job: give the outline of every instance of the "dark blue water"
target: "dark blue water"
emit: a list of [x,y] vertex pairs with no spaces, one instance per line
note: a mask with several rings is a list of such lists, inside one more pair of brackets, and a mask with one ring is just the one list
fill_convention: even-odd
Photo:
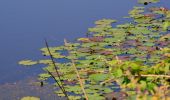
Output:
[[[43,58],[39,49],[45,46],[43,39],[46,38],[48,39],[50,45],[63,45],[63,39],[65,38],[71,41],[75,41],[75,38],[84,36],[88,28],[94,26],[94,21],[99,19],[106,18],[110,18],[119,20],[121,22],[126,21],[121,18],[128,15],[128,11],[133,8],[133,6],[137,4],[136,1],[138,0],[0,0],[0,83],[13,82],[23,79],[29,76],[35,76],[42,71],[38,65],[37,67],[25,68],[17,64],[19,60],[26,59],[34,59]],[[162,0],[162,4],[168,7],[170,4],[170,0]]]

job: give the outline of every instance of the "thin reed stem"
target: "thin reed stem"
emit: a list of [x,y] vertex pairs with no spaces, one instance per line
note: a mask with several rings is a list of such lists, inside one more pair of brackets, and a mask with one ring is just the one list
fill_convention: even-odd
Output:
[[54,59],[50,50],[49,47],[48,43],[46,39],[44,39],[45,41],[46,46],[49,53],[50,57],[52,61],[52,63],[54,66],[56,72],[58,76],[59,80],[61,84],[61,86],[59,83],[56,79],[51,72],[48,71],[48,72],[57,83],[59,87],[62,91],[67,99],[69,100],[69,98],[63,84],[61,81],[61,77],[59,73],[56,65]]
[[[86,100],[88,100],[88,97],[86,92],[82,81],[79,73],[77,69],[75,64],[74,59],[71,59],[72,65],[76,73],[76,75],[80,84],[80,86],[84,94]],[[64,43],[66,47],[67,45],[68,44],[66,39],[64,39]],[[67,50],[68,52],[70,51],[68,50]],[[69,54],[70,56],[70,53]]]
[[78,79],[80,84],[80,86],[84,94],[86,100],[88,100],[88,97],[86,91],[85,91],[83,83],[80,77],[80,75],[75,65],[75,63],[73,59],[72,61],[72,65],[74,68]]
[[[159,75],[150,74],[146,75],[139,75],[142,77],[159,77],[170,78],[170,76],[168,75]],[[105,83],[114,81],[114,78],[110,78],[110,79],[104,81],[99,84],[105,84]],[[125,74],[124,74],[124,76],[129,76]],[[136,76],[140,76],[138,75],[133,75]]]

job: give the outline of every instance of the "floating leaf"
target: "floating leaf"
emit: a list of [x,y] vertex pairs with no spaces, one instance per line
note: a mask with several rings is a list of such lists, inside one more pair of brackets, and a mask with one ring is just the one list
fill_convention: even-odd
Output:
[[113,72],[113,75],[116,77],[121,77],[123,75],[123,71],[121,69],[117,69],[117,70]]
[[141,89],[144,90],[146,89],[147,85],[146,81],[140,81],[141,85]]
[[108,79],[108,75],[106,74],[93,74],[89,76],[90,80],[97,82],[102,81],[104,81],[107,77]]
[[94,23],[97,25],[110,25],[110,24],[118,21],[111,19],[101,19],[103,20],[99,20]]
[[78,41],[85,42],[90,42],[90,39],[88,38],[79,38]]
[[79,100],[83,97],[80,96],[69,96],[69,100]]
[[88,95],[89,100],[102,100],[106,99],[102,96],[99,96],[101,95],[96,93],[94,94],[89,95],[91,94]]
[[150,3],[156,3],[160,1],[161,0],[138,0],[138,3],[140,3],[144,4],[145,2]]
[[23,60],[18,63],[21,65],[29,66],[37,64],[37,61],[27,60]]
[[168,21],[167,21],[163,23],[163,30],[167,30],[170,25],[170,22]]
[[169,41],[170,39],[170,33],[169,33],[165,35],[161,37],[160,36],[160,41]]
[[50,77],[52,76],[47,73],[42,73],[44,74],[39,74],[39,79],[41,80],[45,80]]
[[147,46],[154,46],[156,44],[149,42],[145,43],[142,45]]
[[42,59],[44,60],[39,60],[39,62],[37,63],[44,64],[52,64],[52,61],[49,59]]
[[40,100],[40,98],[31,96],[29,96],[21,98],[21,100]]

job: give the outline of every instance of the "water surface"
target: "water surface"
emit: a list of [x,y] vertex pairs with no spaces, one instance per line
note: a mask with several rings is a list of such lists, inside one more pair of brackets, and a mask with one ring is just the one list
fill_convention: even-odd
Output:
[[127,0],[85,0],[79,1],[81,0],[21,0],[0,0],[0,14],[1,12],[0,21],[0,63],[0,83],[13,82],[27,77],[28,76],[35,76],[42,70],[38,67],[24,68],[18,65],[17,62],[22,59],[37,59],[42,57],[39,48],[44,47],[44,43],[43,39],[46,38],[49,40],[50,45],[63,45],[63,39],[66,38],[71,41],[74,41],[74,38],[84,36],[88,28],[94,26],[94,21],[104,18],[110,18],[119,20],[121,23],[123,16],[127,16],[130,9],[132,9],[136,2]]

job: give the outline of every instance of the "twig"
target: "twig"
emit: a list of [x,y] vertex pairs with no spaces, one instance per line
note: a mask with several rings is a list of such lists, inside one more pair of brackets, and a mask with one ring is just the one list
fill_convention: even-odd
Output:
[[109,79],[104,81],[100,83],[102,85],[113,80],[113,78],[111,78]]
[[59,84],[58,79],[57,81],[54,75],[53,77],[53,75],[49,70],[48,72],[48,68],[47,71],[51,76],[57,84],[64,94],[65,94],[63,89],[61,85]]
[[51,53],[46,39],[44,39],[45,41],[46,46],[48,51],[53,64],[55,68],[55,70],[58,76],[59,80],[61,84],[61,86],[59,83],[55,78],[51,72],[47,70],[50,75],[51,75],[58,85],[64,94],[67,99],[69,100],[69,98],[63,84],[62,84],[60,75],[59,74],[58,70],[53,57]]
[[[170,76],[168,75],[159,75],[150,74],[146,75],[139,75],[142,77],[159,77],[170,78]],[[104,81],[99,84],[104,84],[108,82],[110,82],[115,78],[111,78],[109,79]],[[128,76],[129,75],[124,74],[124,76]],[[140,76],[138,75],[133,75],[136,76]]]
[[96,73],[105,73],[105,71],[103,70],[90,70],[82,69],[78,71],[80,72],[84,72],[89,73],[87,72]]
[[75,65],[74,60],[72,60],[72,65],[74,68],[76,72],[76,74],[78,78],[80,85],[81,88],[83,92],[86,99],[87,100],[88,100],[88,97],[83,85],[83,83],[80,77],[80,75]]
[[[170,76],[168,75],[153,75],[155,74],[151,75],[153,74],[149,74],[147,75],[140,75],[142,77],[161,77],[170,78]],[[138,75],[134,75],[137,76],[138,76]]]
[[115,57],[119,65],[122,61],[121,60],[120,61],[118,56],[117,56]]
[[[80,86],[84,94],[86,100],[88,100],[88,97],[86,91],[85,91],[83,83],[80,77],[80,75],[76,67],[75,63],[73,59],[71,59],[72,63],[72,65],[74,68],[78,79],[80,84]],[[66,39],[64,39],[64,42],[65,46],[68,44]],[[69,50],[68,51],[69,53]]]

